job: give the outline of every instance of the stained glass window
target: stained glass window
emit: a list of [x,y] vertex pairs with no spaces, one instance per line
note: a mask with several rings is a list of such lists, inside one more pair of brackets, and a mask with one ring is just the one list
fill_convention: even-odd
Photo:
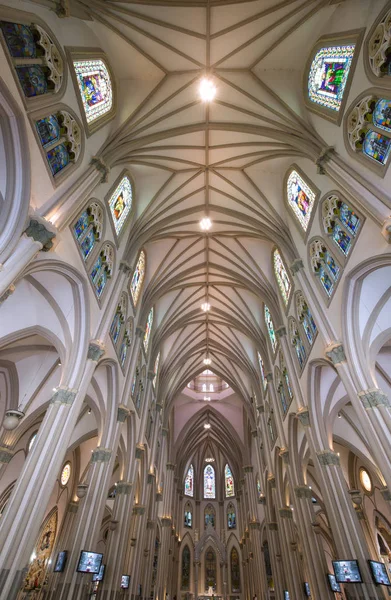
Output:
[[132,196],[133,194],[132,185],[128,177],[124,176],[111,196],[108,203],[113,220],[115,229],[117,235],[119,234],[132,207]]
[[205,529],[206,528],[207,528],[209,524],[214,528],[215,528],[215,517],[216,515],[215,510],[211,504],[208,504],[205,509],[204,514]]
[[187,503],[185,507],[184,516],[184,526],[190,528],[192,528],[192,512],[190,503]]
[[258,360],[261,374],[261,378],[263,387],[264,392],[265,391],[267,386],[267,381],[265,371],[264,363],[260,353],[258,352],[257,351]]
[[285,306],[287,305],[290,297],[292,286],[288,274],[286,270],[281,256],[278,250],[279,249],[275,249],[273,256],[273,261],[274,271],[280,291]]
[[257,477],[256,486],[257,484],[257,489],[258,499],[260,499],[262,495],[262,491],[261,484],[259,478],[260,477]]
[[355,45],[325,47],[319,50],[316,54],[311,65],[308,80],[308,91],[309,99],[316,104],[334,111],[339,111],[341,105],[353,58],[355,49]]
[[364,139],[363,148],[363,153],[371,159],[383,165],[387,163],[391,150],[391,139],[373,130],[369,130],[366,134]]
[[96,244],[101,238],[103,227],[103,212],[99,204],[93,201],[86,210],[81,214],[73,227],[73,232],[80,249],[84,261],[86,261],[91,254]]
[[232,497],[235,495],[234,486],[234,482],[231,470],[228,464],[227,465],[226,463],[224,472],[225,478],[225,494],[228,499],[228,497]]
[[106,285],[108,278],[110,278],[112,274],[113,264],[113,249],[109,244],[105,244],[102,249],[91,271],[90,276],[92,282],[96,293],[97,297],[100,298]]
[[322,206],[322,213],[324,229],[345,256],[349,255],[354,239],[358,232],[360,225],[360,219],[347,204],[340,200],[336,195],[332,194],[325,199]]
[[160,352],[159,352],[156,358],[154,368],[154,375],[152,383],[154,388],[156,387],[156,384],[159,367],[160,357]]
[[190,588],[191,561],[190,550],[188,546],[186,545],[183,550],[182,557],[182,563],[181,586],[181,590],[189,590]]
[[95,60],[79,60],[73,62],[87,123],[91,123],[111,110],[113,103],[113,96],[111,79],[107,68],[102,59]]
[[327,247],[323,244],[321,240],[314,240],[310,247],[310,255],[312,268],[316,276],[318,276],[321,284],[328,297],[330,297],[334,290],[335,286],[340,274],[340,269]]
[[37,436],[37,432],[35,432],[31,437],[29,442],[28,445],[28,452],[30,452],[33,446]]
[[240,572],[240,566],[239,555],[237,550],[234,546],[231,551],[230,558],[231,580],[231,592],[236,593],[240,592],[241,587]]
[[192,464],[191,464],[189,468],[185,479],[184,494],[188,496],[193,497],[194,493],[194,468]]
[[134,271],[130,287],[132,297],[134,306],[136,306],[140,293],[145,273],[145,255],[144,251],[141,251],[138,259],[135,271]]
[[110,335],[113,341],[114,345],[117,343],[121,329],[123,323],[124,323],[126,316],[126,296],[122,294],[120,301],[118,305],[110,328]]
[[236,529],[236,514],[234,504],[230,503],[227,508],[227,525],[228,529]]
[[272,348],[273,353],[276,351],[277,343],[274,326],[272,318],[269,310],[267,306],[265,304],[264,311],[265,321],[268,333]]
[[291,343],[295,350],[298,362],[300,367],[303,368],[306,360],[306,351],[295,321],[292,319],[289,324],[290,330],[290,335]]
[[300,223],[304,231],[307,231],[316,195],[295,169],[290,174],[287,181],[287,196],[288,202],[293,211]]
[[283,382],[278,371],[278,374],[276,378],[277,382],[277,390],[283,414],[284,415],[286,415],[289,407],[289,404],[287,399],[285,390]]
[[71,474],[71,466],[70,462],[67,462],[64,466],[62,470],[60,479],[61,483],[62,486],[66,486],[69,481]]
[[215,471],[213,467],[209,463],[204,469],[204,498],[213,499],[215,498]]
[[130,345],[131,345],[133,332],[133,323],[131,319],[128,319],[120,347],[119,351],[119,355],[120,361],[121,366],[124,366]]
[[153,307],[152,307],[149,313],[147,321],[146,326],[143,343],[144,349],[147,354],[150,338],[153,322],[154,315],[154,311]]
[[312,345],[317,332],[317,328],[314,320],[307,304],[302,293],[299,293],[297,297],[297,313],[299,321],[302,325],[308,342]]

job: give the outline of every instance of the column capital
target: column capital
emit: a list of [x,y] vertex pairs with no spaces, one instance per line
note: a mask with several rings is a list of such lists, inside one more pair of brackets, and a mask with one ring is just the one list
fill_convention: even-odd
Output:
[[380,490],[382,496],[385,501],[391,502],[391,491],[387,488],[389,487],[385,487]]
[[267,382],[272,382],[273,380],[273,373],[270,371],[265,374],[265,379],[266,377]]
[[279,340],[280,339],[285,336],[286,336],[286,328],[284,325],[280,325],[275,331],[276,336]]
[[144,515],[145,511],[145,506],[143,505],[134,505],[132,511],[133,514],[136,515],[140,515],[140,516]]
[[170,516],[165,516],[161,517],[161,523],[162,527],[171,527],[172,521],[172,517]]
[[145,448],[143,444],[140,443],[136,445],[135,452],[135,458],[137,459],[141,459],[145,451]]
[[147,484],[149,484],[153,483],[156,479],[156,475],[153,473],[148,473],[147,476]]
[[322,466],[339,466],[340,464],[340,459],[338,455],[338,454],[333,451],[329,450],[324,450],[316,453],[320,464]]
[[263,414],[265,412],[265,408],[264,405],[257,405],[257,411],[261,414]]
[[125,422],[126,418],[129,416],[130,412],[129,408],[127,407],[123,404],[119,404],[117,408],[117,422]]
[[279,455],[282,459],[284,463],[285,464],[289,464],[289,449],[284,447],[280,449],[279,454]]
[[3,464],[8,464],[11,460],[13,456],[13,451],[9,448],[5,446],[0,446],[0,463]]
[[289,519],[293,519],[293,514],[291,509],[287,507],[283,507],[285,508],[279,508],[278,511],[281,518]]
[[108,180],[108,175],[110,171],[110,167],[108,167],[101,157],[97,156],[93,156],[91,160],[91,164],[101,173],[101,176],[100,183],[106,183]]
[[316,166],[318,167],[317,172],[317,173],[322,175],[326,174],[325,165],[330,161],[332,157],[335,152],[334,147],[330,146],[325,146],[325,147],[321,149],[319,155],[315,161]]
[[275,488],[276,486],[276,480],[274,475],[272,474],[270,474],[267,479],[267,482],[270,484],[271,488]]
[[157,492],[155,496],[156,502],[161,502],[163,499],[163,494],[160,490],[160,492]]
[[157,413],[160,413],[162,411],[163,407],[162,403],[156,402],[155,409]]
[[382,234],[385,239],[387,242],[387,243],[391,244],[391,217],[388,217],[383,223],[382,230]]
[[147,379],[150,381],[153,381],[154,377],[155,379],[155,375],[154,371],[148,371],[147,375]]
[[172,463],[168,462],[167,464],[166,462],[166,469],[169,470],[174,471],[176,466],[174,463]]
[[251,431],[252,438],[253,437],[255,438],[258,437],[258,433],[257,429],[255,429]]
[[278,530],[278,526],[276,522],[269,522],[268,521],[267,526],[270,531],[276,531]]
[[249,522],[249,528],[251,529],[260,530],[260,522],[258,520],[254,520]]
[[109,462],[111,458],[112,453],[111,449],[98,446],[98,447],[93,450],[91,459],[91,463],[103,462]]
[[243,467],[244,472],[247,473],[252,473],[253,471],[253,466],[251,465],[247,465]]
[[71,501],[70,500],[68,507],[68,512],[74,514],[78,512],[79,504],[79,502]]
[[167,435],[168,437],[168,432],[169,432],[168,428],[166,428],[162,427],[162,436],[166,437]]
[[304,485],[305,486],[297,486],[294,488],[294,492],[297,498],[301,499],[304,498],[312,498],[313,494],[312,495],[312,491],[308,486]]
[[310,426],[310,415],[309,408],[307,407],[302,407],[297,411],[296,416],[300,422],[303,426]]
[[137,327],[136,330],[136,336],[140,338],[143,336],[144,332],[143,328],[139,327]]
[[328,346],[326,347],[325,352],[327,358],[336,366],[346,361],[346,356],[344,350],[343,344],[340,342],[333,342]]
[[42,251],[47,252],[54,246],[52,241],[56,234],[56,230],[52,224],[45,220],[40,217],[35,217],[31,218],[28,226],[24,232],[27,236],[32,238],[35,241],[41,243],[42,247]]
[[105,351],[105,347],[104,343],[100,340],[97,340],[93,339],[95,340],[90,340],[87,358],[95,362],[98,362],[103,355]]
[[117,494],[121,494],[128,495],[132,492],[133,483],[128,481],[123,481],[121,480],[117,482],[116,491]]
[[390,401],[385,393],[381,389],[377,388],[372,388],[358,393],[358,396],[362,403],[365,409],[369,409],[376,408],[382,406],[390,407],[391,405]]
[[16,289],[14,284],[11,284],[4,292],[0,297],[0,304],[1,304],[13,294],[15,290]]
[[149,520],[148,518],[147,525],[147,529],[154,529],[156,526],[156,521],[152,520]]
[[121,261],[119,267],[120,272],[123,272],[127,277],[132,272],[132,268],[130,264],[126,261]]
[[304,268],[304,265],[302,259],[298,258],[294,260],[293,261],[290,266],[290,269],[292,276],[295,276],[298,272]]
[[59,387],[54,394],[51,399],[50,403],[57,404],[72,405],[76,395],[77,390],[71,388],[63,387]]

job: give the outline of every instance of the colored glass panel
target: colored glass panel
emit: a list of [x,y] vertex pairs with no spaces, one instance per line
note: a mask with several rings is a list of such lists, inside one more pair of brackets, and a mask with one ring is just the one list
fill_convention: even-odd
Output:
[[37,55],[37,48],[35,43],[33,30],[27,25],[2,21],[0,25],[3,35],[7,44],[8,49],[12,57],[17,58],[35,58]]
[[132,206],[132,186],[129,178],[125,176],[121,181],[113,193],[109,200],[109,207],[113,220],[116,233],[119,234],[130,211]]
[[346,256],[348,254],[351,247],[352,241],[351,237],[349,236],[339,224],[335,224],[333,231],[332,237],[334,241],[345,255]]
[[105,64],[101,59],[96,60],[88,60],[74,61],[73,65],[74,67],[85,113],[87,123],[91,123],[111,110],[113,103],[113,96],[111,80],[108,70]]
[[316,54],[311,65],[308,80],[308,94],[311,101],[321,106],[334,111],[339,111],[341,105],[353,58],[355,49],[355,45],[347,45],[322,48]]
[[337,279],[339,274],[339,268],[336,263],[334,259],[328,251],[325,254],[325,260],[330,272],[334,278],[335,279]]
[[328,295],[329,296],[330,296],[333,290],[334,283],[331,279],[327,271],[323,265],[319,268],[318,272],[321,283],[325,290]]
[[184,526],[190,528],[192,527],[192,514],[191,510],[187,509],[185,509],[184,518]]
[[95,244],[95,235],[93,229],[91,229],[86,235],[80,245],[84,259],[85,261],[87,258],[90,254]]
[[262,491],[260,481],[258,477],[257,479],[257,488],[258,498],[260,498],[262,494]]
[[284,415],[287,413],[288,409],[288,404],[285,393],[284,387],[282,383],[281,381],[278,387],[278,392],[282,409]]
[[278,250],[276,249],[273,254],[273,261],[274,271],[280,291],[282,297],[285,305],[289,304],[288,303],[291,291],[291,285],[290,280],[282,260],[282,258]]
[[375,126],[386,131],[391,132],[391,101],[386,99],[379,99],[376,104],[373,114],[373,122]]
[[184,490],[184,494],[188,496],[193,497],[194,493],[194,470],[193,465],[190,465],[185,480]]
[[103,265],[102,257],[99,256],[93,267],[92,271],[90,276],[94,286],[97,296],[100,297],[106,284],[107,280],[107,272]]
[[267,385],[267,381],[265,371],[264,363],[262,358],[259,352],[257,353],[258,357],[258,360],[261,374],[261,378],[264,391],[266,390]]
[[90,222],[90,218],[87,211],[84,211],[80,216],[78,220],[74,226],[74,231],[77,238],[77,239],[81,238],[83,234],[89,226]]
[[340,208],[340,212],[339,217],[341,221],[354,236],[355,236],[359,228],[360,224],[360,220],[358,216],[344,203],[342,203]]
[[160,359],[160,352],[159,352],[156,358],[154,368],[154,375],[152,383],[154,388],[156,387],[156,384],[158,372]]
[[306,358],[306,352],[303,344],[301,339],[299,335],[297,335],[294,345],[298,360],[299,363],[302,368]]
[[205,528],[207,528],[209,524],[214,528],[215,526],[215,511],[211,505],[208,505],[205,509],[204,514]]
[[60,126],[56,115],[53,114],[37,121],[36,122],[36,127],[41,144],[44,148],[60,139]]
[[62,170],[68,165],[70,160],[68,151],[65,144],[60,144],[49,150],[46,154],[49,166],[53,175],[54,176]]
[[283,370],[283,377],[284,377],[290,398],[293,398],[293,392],[291,387],[289,375],[287,370],[285,366]]
[[138,260],[135,271],[134,271],[130,287],[132,297],[134,305],[136,307],[140,293],[145,273],[145,255],[144,251],[141,251]]
[[114,316],[110,330],[110,334],[115,344],[118,340],[122,322],[122,314],[120,310],[117,310]]
[[267,306],[265,304],[264,310],[265,322],[267,327],[268,333],[272,347],[273,352],[275,352],[277,346],[277,342],[275,334],[274,326],[272,318],[269,310]]
[[15,67],[17,75],[23,90],[24,95],[28,98],[46,94],[48,90],[48,85],[44,69],[39,65],[19,65]]
[[241,585],[240,576],[240,568],[239,555],[237,550],[234,546],[231,551],[230,558],[231,580],[231,592],[234,593],[240,592]]
[[128,339],[124,337],[120,347],[120,362],[122,367],[125,363],[127,355],[127,353],[130,343]]
[[305,232],[307,230],[312,210],[316,195],[309,186],[297,172],[294,169],[290,174],[287,181],[287,194],[288,202]]
[[183,550],[182,557],[182,562],[181,585],[181,590],[190,590],[190,575],[191,563],[190,550],[187,544]]
[[379,163],[383,165],[387,163],[390,154],[391,148],[391,139],[383,135],[372,130],[368,130],[365,136],[363,146],[363,151],[365,155]]
[[235,495],[234,486],[234,482],[231,470],[228,464],[226,464],[225,467],[225,491],[226,497],[232,497]]
[[61,483],[62,486],[66,486],[69,481],[71,474],[71,466],[69,462],[65,464],[62,471],[60,479]]
[[207,465],[204,470],[204,498],[213,499],[215,498],[215,473],[214,469],[211,465]]
[[227,523],[228,529],[236,529],[236,515],[234,507],[231,504],[228,509],[227,516]]
[[149,313],[147,321],[146,326],[143,343],[145,352],[147,353],[151,334],[152,327],[153,323],[154,311],[153,307],[152,307]]

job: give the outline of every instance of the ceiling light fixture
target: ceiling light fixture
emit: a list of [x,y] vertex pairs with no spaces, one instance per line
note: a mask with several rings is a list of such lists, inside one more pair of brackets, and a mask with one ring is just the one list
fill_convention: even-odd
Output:
[[206,231],[210,229],[212,225],[212,223],[209,217],[204,217],[200,222],[200,226],[201,230]]
[[209,423],[205,423],[204,425],[204,429],[209,430],[211,428],[211,424]]
[[216,93],[216,87],[214,83],[211,79],[205,78],[203,78],[200,83],[199,92],[202,101],[205,102],[210,102],[214,100]]
[[210,401],[211,399],[211,397],[209,396],[204,396],[204,401]]
[[205,312],[211,311],[210,310],[211,306],[210,303],[206,302],[201,305],[201,309]]
[[203,364],[207,366],[209,366],[212,362],[213,361],[209,358],[205,358],[203,361]]
[[215,460],[214,458],[210,457],[209,458],[205,458],[205,462],[210,463],[214,462]]

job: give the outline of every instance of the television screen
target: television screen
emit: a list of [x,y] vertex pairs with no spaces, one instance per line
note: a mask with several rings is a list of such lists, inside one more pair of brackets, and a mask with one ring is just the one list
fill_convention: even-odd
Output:
[[94,582],[96,582],[103,581],[105,569],[105,565],[103,564],[102,564],[98,573],[93,575],[92,580]]
[[383,563],[371,560],[368,560],[374,582],[381,585],[391,586],[391,584],[388,573],[386,567]]
[[86,573],[98,574],[100,569],[103,557],[103,554],[92,552],[86,551],[82,551],[80,555],[79,562],[77,568],[77,572]]
[[304,591],[307,597],[310,597],[311,596],[310,587],[309,583],[307,582],[305,582],[304,585]]
[[341,588],[339,584],[336,580],[335,575],[331,574],[328,574],[327,576],[330,587],[333,592],[337,592],[341,593]]
[[290,600],[289,591],[285,590],[284,593],[284,600]]
[[121,578],[121,589],[128,589],[130,584],[130,576],[128,575],[122,575]]
[[362,581],[361,574],[359,569],[358,560],[341,560],[332,562],[336,579],[338,583],[361,583]]
[[62,572],[64,571],[67,558],[67,551],[62,551],[58,553],[56,561],[54,568],[54,572]]

